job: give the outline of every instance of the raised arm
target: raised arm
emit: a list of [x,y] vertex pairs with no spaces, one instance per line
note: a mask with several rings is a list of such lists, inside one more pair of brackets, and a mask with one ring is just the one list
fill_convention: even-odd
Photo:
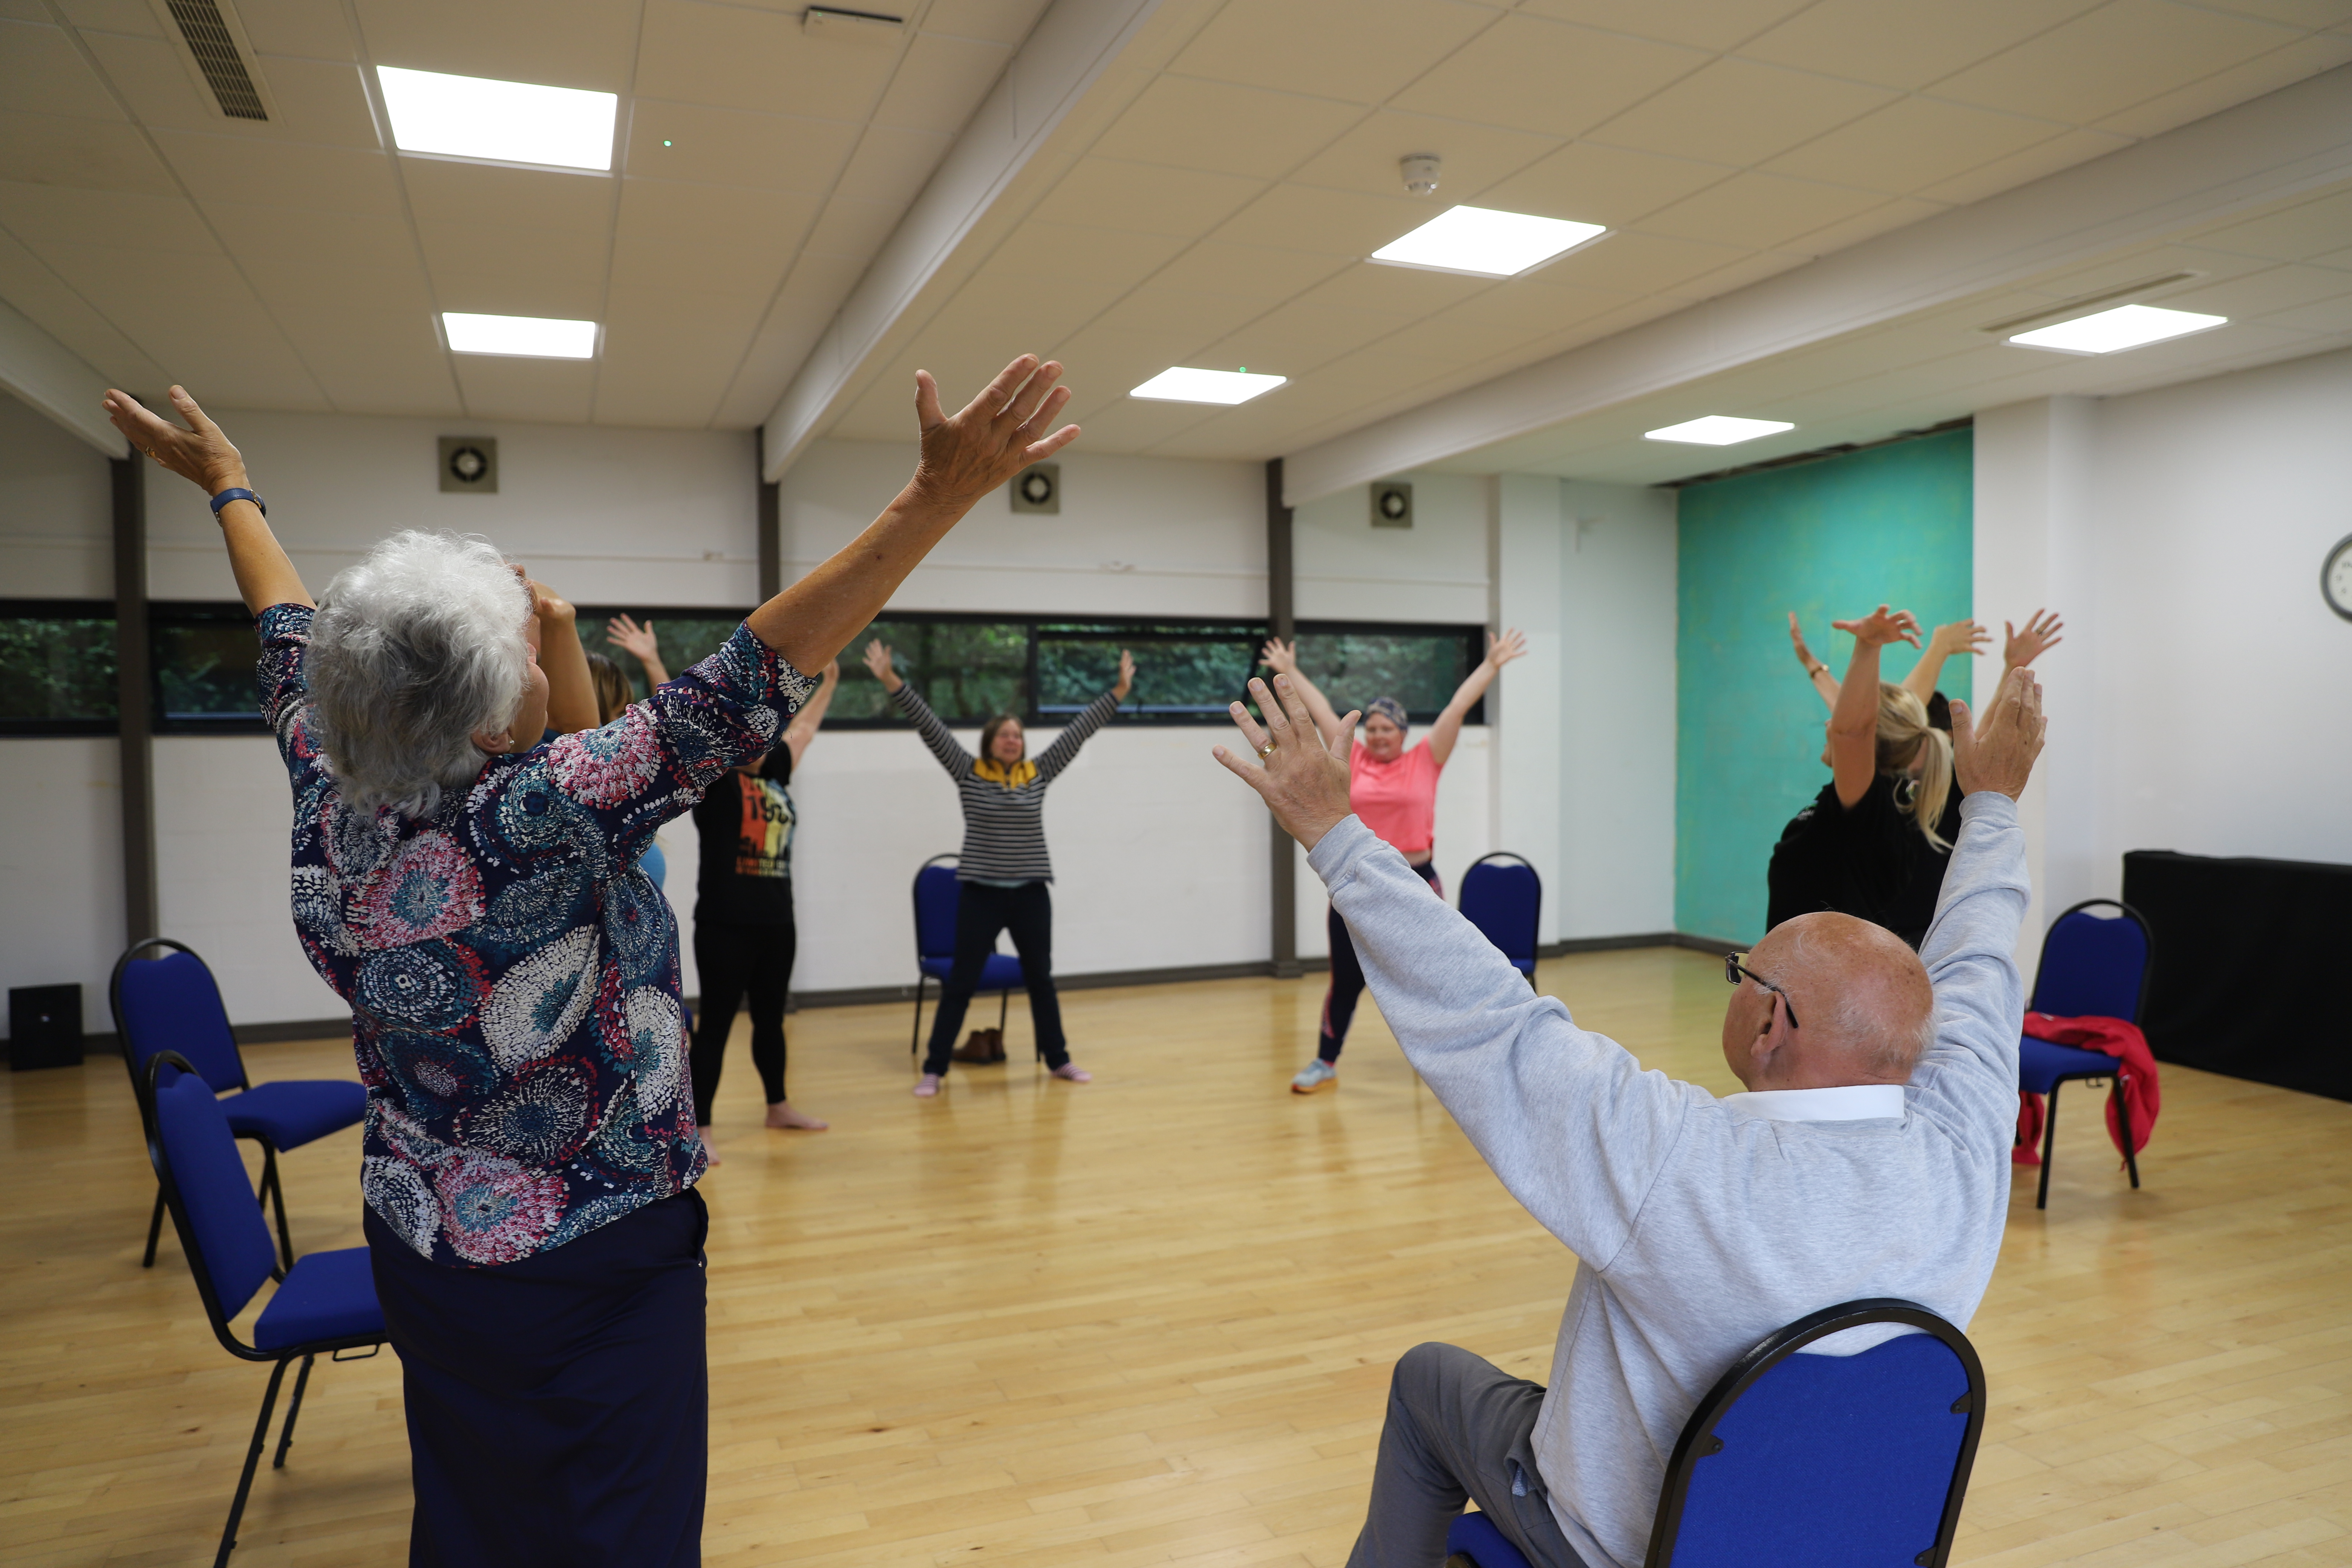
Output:
[[971,773],[975,760],[955,740],[951,732],[920,695],[896,672],[889,647],[877,638],[870,640],[864,653],[864,662],[878,679],[899,711],[912,721],[923,741],[950,775],[960,782]]
[[1037,761],[1039,778],[1049,784],[1069,765],[1086,742],[1106,723],[1131,689],[1135,668],[1130,653],[1121,649],[1118,678],[1114,687],[1076,715]]
[[[1261,662],[1291,682],[1292,689],[1304,701],[1327,745],[1336,744],[1341,733],[1341,718],[1321,690],[1304,673],[1298,663],[1296,643],[1271,637],[1261,650]],[[1352,739],[1352,725],[1347,730]]]
[[1802,637],[1796,613],[1790,610],[1788,614],[1790,637],[1796,658],[1826,706],[1834,709],[1840,688],[1837,679],[1830,673],[1827,665],[1813,654]]
[[1486,657],[1462,682],[1432,728],[1428,739],[1434,762],[1442,768],[1457,742],[1465,717],[1495,679],[1503,665],[1526,653],[1525,638],[1517,629],[1507,629],[1500,637],[1488,633]]
[[837,687],[840,673],[838,660],[826,664],[816,690],[796,713],[782,736],[782,742],[789,750],[794,769],[798,769],[802,758],[819,729]]
[[2029,668],[2042,652],[2063,641],[2063,622],[2057,613],[2037,609],[2022,632],[2005,621],[2004,679],[2009,671]]
[[608,641],[638,659],[646,675],[648,690],[667,681],[670,678],[659,653],[654,623],[649,620],[641,626],[625,613],[608,619],[606,633]]
[[1866,794],[1876,773],[1875,738],[1879,696],[1880,647],[1897,639],[1918,645],[1917,620],[1908,611],[1892,612],[1883,604],[1871,615],[1857,620],[1832,622],[1834,628],[1853,634],[1856,646],[1829,722],[1829,743],[1836,791],[1842,805],[1851,808]]
[[1926,704],[1936,691],[1942,667],[1948,658],[1956,654],[1976,654],[1990,640],[1990,631],[1971,619],[1936,626],[1914,668],[1900,683]]
[[[240,453],[180,385],[168,389],[173,406],[190,427],[183,428],[155,416],[125,393],[110,388],[101,401],[110,421],[129,438],[134,448],[215,497],[225,490],[251,489]],[[277,541],[260,508],[250,500],[234,500],[215,510],[238,590],[248,610],[256,615],[278,604],[315,605],[291,563]]]
[[929,372],[918,370],[916,404],[922,448],[915,476],[859,538],[752,613],[746,623],[756,637],[802,671],[822,668],[835,658],[860,629],[869,625],[912,569],[973,504],[1032,463],[1053,456],[1079,434],[1075,425],[1046,434],[1071,394],[1057,384],[1063,367],[1025,353],[1013,361],[972,401],[952,416],[942,414],[936,384]]
[[[577,636],[575,607],[517,566],[531,593],[534,609],[533,636],[537,638],[539,662],[549,684],[547,725],[562,734],[598,728],[601,716],[584,647]],[[524,737],[518,750],[537,743],[537,737]]]

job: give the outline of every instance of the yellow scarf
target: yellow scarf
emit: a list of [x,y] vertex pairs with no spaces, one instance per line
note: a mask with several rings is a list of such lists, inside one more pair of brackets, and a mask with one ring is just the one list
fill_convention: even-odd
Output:
[[1034,761],[1025,758],[1009,767],[992,759],[981,759],[974,763],[973,773],[981,779],[1000,784],[1008,789],[1016,789],[1034,780],[1039,772]]

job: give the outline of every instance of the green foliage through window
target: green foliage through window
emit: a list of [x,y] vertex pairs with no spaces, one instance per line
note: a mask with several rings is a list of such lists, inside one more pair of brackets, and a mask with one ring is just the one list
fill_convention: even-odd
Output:
[[118,712],[116,634],[111,605],[104,602],[58,601],[0,601],[0,733],[33,734],[105,733],[114,731]]
[[151,606],[151,648],[154,722],[158,732],[266,732],[255,680],[260,646],[254,618],[241,605],[159,603]]

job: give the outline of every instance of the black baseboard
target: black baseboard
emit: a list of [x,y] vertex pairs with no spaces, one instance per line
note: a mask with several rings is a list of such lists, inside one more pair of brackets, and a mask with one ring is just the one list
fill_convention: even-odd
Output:
[[1593,938],[1568,939],[1538,945],[1538,959],[1555,958],[1576,953],[1624,950],[1679,944],[1677,935],[1672,932],[1653,932]]
[[1670,938],[1671,945],[1719,956],[1748,951],[1754,942],[1738,942],[1689,933],[1676,932]]

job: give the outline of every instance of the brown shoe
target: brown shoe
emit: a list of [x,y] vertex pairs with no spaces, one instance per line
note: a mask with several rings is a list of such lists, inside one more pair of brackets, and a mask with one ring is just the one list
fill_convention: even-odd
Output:
[[988,1037],[992,1031],[976,1028],[971,1031],[965,1041],[951,1052],[953,1060],[971,1064],[984,1065],[1002,1058],[1001,1047],[992,1056]]
[[989,1059],[992,1064],[1003,1064],[1007,1058],[1003,1039],[1003,1029],[992,1026],[982,1031],[987,1037],[990,1054]]

